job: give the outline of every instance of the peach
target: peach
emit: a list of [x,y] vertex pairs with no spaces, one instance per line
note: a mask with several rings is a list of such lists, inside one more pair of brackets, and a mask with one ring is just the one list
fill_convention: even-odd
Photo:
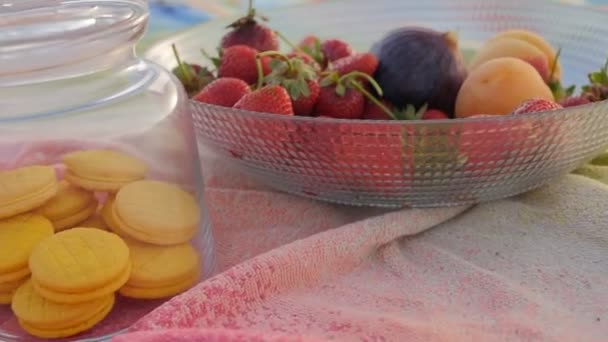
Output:
[[556,64],[556,59],[558,58],[556,50],[540,35],[524,29],[510,29],[497,34],[490,40],[505,38],[512,38],[524,41],[534,46],[542,51],[547,58],[549,67],[551,69],[555,62],[555,71],[553,81],[557,81],[561,80],[562,72],[562,67],[558,60]]
[[545,54],[537,47],[523,40],[507,37],[500,37],[502,38],[493,39],[489,41],[480,49],[471,62],[469,66],[469,71],[472,71],[481,65],[490,60],[501,57],[514,57],[526,61],[534,67],[545,81],[549,80],[551,71],[551,67]]
[[534,67],[522,60],[514,57],[500,57],[488,61],[482,64],[469,74],[459,91],[456,102],[455,114],[458,119],[480,114],[501,115],[509,114],[524,101],[533,98],[539,98],[553,101],[554,97],[551,91]]

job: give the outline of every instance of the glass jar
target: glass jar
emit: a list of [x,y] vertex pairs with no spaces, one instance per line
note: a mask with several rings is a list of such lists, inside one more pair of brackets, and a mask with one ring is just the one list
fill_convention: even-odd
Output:
[[9,0],[0,3],[0,190],[0,304],[0,340],[25,340],[55,338],[98,340],[118,333],[168,299],[190,288],[213,272],[213,244],[204,205],[202,180],[196,141],[186,96],[178,80],[168,71],[136,56],[134,47],[146,29],[148,11],[145,0]]

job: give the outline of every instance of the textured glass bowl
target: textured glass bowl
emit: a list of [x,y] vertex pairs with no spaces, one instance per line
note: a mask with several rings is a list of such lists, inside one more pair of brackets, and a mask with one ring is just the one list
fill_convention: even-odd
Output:
[[[608,147],[608,103],[603,102],[552,112],[517,116],[439,121],[363,121],[283,116],[242,111],[192,102],[195,125],[201,143],[230,159],[245,172],[282,191],[326,201],[355,205],[394,207],[434,207],[470,204],[512,196],[539,187],[555,177],[566,174]],[[563,51],[561,56],[565,84],[585,84],[587,73],[602,67],[608,54],[608,14],[596,9],[561,5],[551,1],[451,0],[401,1],[397,0],[331,1],[313,6],[287,8],[265,12],[271,18],[271,25],[295,41],[310,33],[326,37],[342,37],[363,51],[390,30],[405,25],[420,25],[442,30],[457,30],[465,55],[495,33],[510,28],[524,28],[538,32]],[[201,63],[200,48],[213,51],[231,18],[209,22],[157,45],[148,51],[146,56],[169,68],[176,66],[169,45],[175,43],[186,61]]]

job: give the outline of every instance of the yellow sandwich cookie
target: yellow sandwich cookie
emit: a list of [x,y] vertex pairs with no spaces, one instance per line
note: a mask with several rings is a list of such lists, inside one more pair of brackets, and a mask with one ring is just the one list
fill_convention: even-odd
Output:
[[109,230],[109,228],[102,217],[100,213],[95,213],[95,214],[91,216],[86,220],[80,223],[79,226],[89,228],[95,228],[103,230]]
[[10,304],[12,300],[14,294],[17,289],[29,279],[29,276],[25,276],[27,277],[21,279],[8,282],[0,282],[0,304]]
[[84,228],[79,227],[60,232],[45,240],[36,246],[32,252],[29,262],[33,280],[44,288],[62,293],[81,293],[98,289],[111,283],[124,276],[125,270],[130,266],[129,251],[128,247],[122,239],[115,234],[94,228]]
[[174,296],[183,292],[189,289],[195,285],[199,277],[200,273],[196,270],[183,280],[173,285],[153,288],[141,287],[137,287],[126,285],[122,287],[119,291],[120,294],[126,297],[141,299],[159,299]]
[[114,304],[115,298],[114,294],[110,294],[104,297],[95,300],[77,304],[62,304],[49,301],[37,293],[31,281],[28,281],[15,292],[11,306],[14,313],[23,329],[35,336],[43,338],[56,338],[72,336],[89,329],[102,320],[110,311]]
[[6,219],[0,221],[0,282],[20,279],[29,274],[28,265],[28,260],[34,248],[43,240],[53,235],[53,227],[50,221],[43,216],[32,214],[25,214]]
[[58,189],[58,193],[41,207],[36,210],[36,212],[48,218],[52,222],[56,232],[71,228],[86,220],[96,212],[98,204],[93,193],[71,185],[66,181],[60,181]]
[[17,289],[22,285],[29,279],[29,275],[23,278],[6,282],[0,282],[0,304],[10,304],[14,294]]
[[24,277],[24,278],[16,280],[5,282],[0,282],[0,293],[7,293],[15,290],[18,288],[29,279],[29,276]]
[[118,190],[123,186],[131,182],[145,178],[147,167],[143,162],[136,158],[120,152],[109,150],[86,150],[67,154],[62,158],[67,168],[65,177],[69,182],[85,189],[97,191],[108,191],[113,192]]
[[161,245],[171,245],[184,243],[190,240],[196,233],[200,217],[200,210],[194,197],[174,184],[151,180],[143,180],[127,184],[117,193],[113,207],[113,219],[121,231],[140,241]]
[[23,268],[23,269],[9,273],[4,274],[0,274],[0,283],[6,283],[10,282],[17,281],[24,278],[29,276],[30,272],[29,267],[28,267]]
[[101,298],[115,292],[125,284],[130,276],[131,265],[130,262],[123,272],[115,279],[106,284],[92,290],[82,291],[61,292],[44,286],[38,283],[34,278],[32,282],[35,289],[40,295],[54,302],[70,304],[76,304]]
[[103,219],[104,223],[108,226],[109,230],[124,238],[129,238],[129,235],[122,231],[121,230],[118,224],[114,219],[113,215],[114,197],[108,197],[105,202],[100,212]]
[[53,168],[48,166],[30,166],[12,170],[0,172],[0,206],[0,219],[9,217],[28,212],[42,205],[57,193],[57,181],[55,172]]
[[197,252],[190,243],[170,246],[158,246],[127,239],[126,242],[129,247],[132,264],[132,269],[130,277],[126,285],[132,287],[143,287],[147,288],[154,287],[160,287],[174,285],[190,278],[199,268],[199,258]]
[[5,292],[0,292],[0,305],[2,305],[11,304],[14,293],[13,292],[3,293]]

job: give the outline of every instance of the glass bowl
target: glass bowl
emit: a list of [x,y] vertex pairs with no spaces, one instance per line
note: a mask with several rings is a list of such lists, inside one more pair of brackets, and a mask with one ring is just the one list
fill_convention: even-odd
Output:
[[[203,185],[192,118],[186,96],[178,80],[167,70],[136,55],[133,48],[147,27],[148,11],[145,0],[4,0],[0,5],[0,198],[0,341],[42,341],[49,337],[60,337],[64,340],[103,340],[121,331],[163,303],[211,275],[213,271],[213,242],[203,199]],[[34,320],[27,312],[18,318],[10,303],[27,283],[48,284],[56,274],[58,287],[24,292],[19,303],[38,303],[40,311]],[[144,284],[155,292],[140,289],[145,286],[133,282],[135,272],[145,273],[150,261],[158,281]],[[169,223],[159,228],[153,215],[173,215],[180,218],[189,214],[186,223],[179,228]],[[104,301],[104,308],[73,309],[84,301],[95,301],[99,293]],[[187,258],[189,267],[177,273],[181,279],[162,277]],[[119,273],[108,271],[108,278],[87,284],[86,280],[114,266]],[[139,213],[124,214],[129,208],[144,209]],[[32,267],[32,256],[36,253],[38,262]],[[55,247],[47,249],[49,241],[56,241]],[[65,311],[73,313],[68,322]],[[188,253],[175,253],[176,248]],[[167,259],[172,254],[177,261]]]
[[[556,177],[569,173],[608,146],[608,103],[602,102],[550,112],[517,116],[427,121],[369,121],[285,116],[249,112],[192,102],[195,128],[201,144],[233,161],[236,167],[281,191],[330,202],[353,205],[392,207],[438,207],[471,204],[513,196],[541,186]],[[542,0],[465,0],[461,1],[443,0],[414,1],[382,0],[371,2],[364,0],[323,2],[319,4],[278,9],[266,12],[272,26],[295,42],[311,33],[325,38],[338,37],[350,42],[358,51],[365,51],[391,29],[406,25],[417,25],[458,32],[462,50],[467,56],[486,39],[505,29],[523,28],[537,32],[561,50],[564,84],[584,84],[588,73],[601,67],[605,61],[608,43],[608,14],[593,8],[569,6]],[[147,51],[146,56],[168,68],[176,66],[170,45],[175,43],[184,60],[195,63],[205,63],[199,49],[214,50],[233,17],[209,22],[157,44]]]

